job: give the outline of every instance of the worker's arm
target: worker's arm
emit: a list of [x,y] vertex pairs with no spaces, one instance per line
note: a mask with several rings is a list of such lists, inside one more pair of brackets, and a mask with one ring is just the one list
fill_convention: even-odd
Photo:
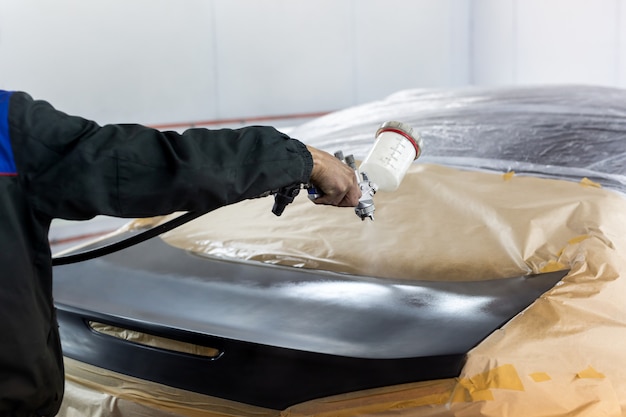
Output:
[[309,151],[303,144],[269,127],[212,130],[190,129],[183,133],[162,132],[140,125],[98,125],[94,122],[58,111],[45,101],[34,101],[27,94],[14,93],[11,99],[9,122],[16,163],[21,180],[34,197],[37,209],[52,217],[83,219],[99,214],[128,217],[150,216],[185,210],[210,210],[295,183],[315,182],[330,197],[322,203],[341,205],[355,205],[353,173],[345,171],[341,164],[313,148]]

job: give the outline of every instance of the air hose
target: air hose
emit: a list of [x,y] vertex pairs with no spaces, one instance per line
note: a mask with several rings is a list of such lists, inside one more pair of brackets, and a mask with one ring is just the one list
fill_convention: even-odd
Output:
[[117,242],[101,247],[74,254],[58,256],[52,258],[52,266],[65,265],[89,260],[116,252],[145,241],[151,238],[171,230],[203,215],[209,211],[195,211],[193,212],[188,212],[164,223]]
[[[57,256],[52,258],[52,265],[57,266],[70,264],[89,260],[119,251],[140,243],[171,230],[199,217],[209,212],[210,210],[204,211],[195,211],[186,213],[152,228],[122,240],[101,247],[72,254]],[[258,198],[274,194],[275,202],[272,211],[276,216],[280,216],[286,205],[292,202],[294,198],[298,193],[300,186],[299,183],[265,193],[257,197]]]

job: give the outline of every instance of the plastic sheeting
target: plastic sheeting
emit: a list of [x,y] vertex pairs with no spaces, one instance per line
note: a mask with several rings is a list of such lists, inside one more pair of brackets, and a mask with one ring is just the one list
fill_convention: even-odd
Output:
[[[302,194],[279,219],[272,216],[270,199],[253,200],[216,211],[163,237],[171,244],[191,249],[200,254],[370,275],[426,279],[486,279],[567,268],[572,269],[563,281],[469,352],[466,365],[458,378],[394,386],[318,399],[275,412],[234,406],[226,415],[329,416],[571,416],[626,416],[626,354],[622,353],[626,342],[626,202],[622,192],[626,190],[626,94],[624,90],[588,87],[545,87],[501,89],[470,89],[447,91],[406,90],[383,100],[332,114],[296,128],[292,136],[332,152],[340,149],[361,159],[368,152],[376,127],[385,120],[400,120],[411,125],[424,136],[424,156],[413,166],[398,192],[374,196],[377,208],[375,223],[360,222],[351,210],[314,206]],[[212,411],[194,405],[195,393],[166,397],[176,415],[219,415],[223,402]],[[145,393],[140,383],[130,390],[107,391],[112,398],[162,398],[162,392]],[[92,378],[70,367],[67,377],[79,388],[89,384]],[[143,415],[125,407],[111,406],[99,415]],[[70,385],[65,412],[80,403],[80,395]]]
[[606,87],[586,86],[554,86],[546,86],[445,89],[418,89],[401,91],[381,100],[335,112],[302,125],[291,131],[290,135],[332,153],[342,148],[345,154],[352,153],[358,159],[364,159],[371,146],[376,130],[381,123],[390,120],[402,121],[412,126],[424,138],[424,152],[419,161],[476,169],[482,168],[572,179],[587,177],[604,185],[626,191],[626,90]]

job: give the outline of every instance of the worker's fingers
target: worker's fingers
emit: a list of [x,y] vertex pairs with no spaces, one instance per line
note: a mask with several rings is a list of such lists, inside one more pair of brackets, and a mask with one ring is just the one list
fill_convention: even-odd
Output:
[[344,207],[355,207],[358,203],[361,193],[358,183],[355,171],[347,165],[335,157],[327,153],[312,147],[308,147],[313,157],[314,166],[311,175],[310,182],[321,192],[322,196],[313,201],[317,204],[323,204]]
[[351,186],[347,189],[338,191],[332,191],[328,193],[323,193],[323,195],[317,199],[313,200],[314,203],[319,204],[332,205],[340,207],[354,207],[358,204],[361,194],[358,185],[355,190],[355,188]]

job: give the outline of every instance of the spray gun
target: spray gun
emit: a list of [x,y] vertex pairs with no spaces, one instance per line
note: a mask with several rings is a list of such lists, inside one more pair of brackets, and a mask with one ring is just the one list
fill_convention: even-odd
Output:
[[[385,191],[393,191],[398,188],[411,163],[421,155],[423,144],[421,137],[407,124],[395,121],[389,121],[382,124],[376,132],[374,145],[360,166],[361,174],[356,167],[354,158],[351,154],[345,157],[341,151],[336,152],[335,156],[350,166],[355,172],[362,195],[355,209],[356,215],[362,220],[369,217],[372,221],[375,209],[373,197],[378,190]],[[275,215],[280,216],[288,204],[292,202],[300,190],[300,184],[280,188],[275,194],[275,202],[272,211]],[[303,187],[308,190],[309,199],[314,200],[321,196],[320,192],[312,186],[307,184]],[[371,181],[368,175],[373,176]]]
[[[366,218],[374,219],[373,215],[375,210],[373,196],[376,192],[378,188],[373,182],[369,180],[366,173],[359,174],[353,155],[344,156],[342,151],[338,151],[334,155],[353,169],[357,178],[358,184],[361,191],[361,197],[355,209],[356,214],[362,221]],[[274,194],[275,201],[271,212],[280,217],[287,205],[293,202],[294,198],[298,195],[301,188],[300,184],[293,185],[281,188]],[[307,189],[308,197],[312,201],[324,195],[313,186],[309,184],[305,184],[303,188]]]
[[[355,210],[356,215],[362,220],[369,217],[373,222],[374,218],[373,216],[375,209],[373,198],[374,195],[378,189],[378,186],[370,180],[365,172],[359,173],[353,155],[344,156],[342,151],[337,151],[334,155],[353,169],[357,178],[357,181],[362,194],[356,207]],[[321,195],[317,189],[310,185],[304,185],[308,192],[309,199],[314,200],[320,197]]]

